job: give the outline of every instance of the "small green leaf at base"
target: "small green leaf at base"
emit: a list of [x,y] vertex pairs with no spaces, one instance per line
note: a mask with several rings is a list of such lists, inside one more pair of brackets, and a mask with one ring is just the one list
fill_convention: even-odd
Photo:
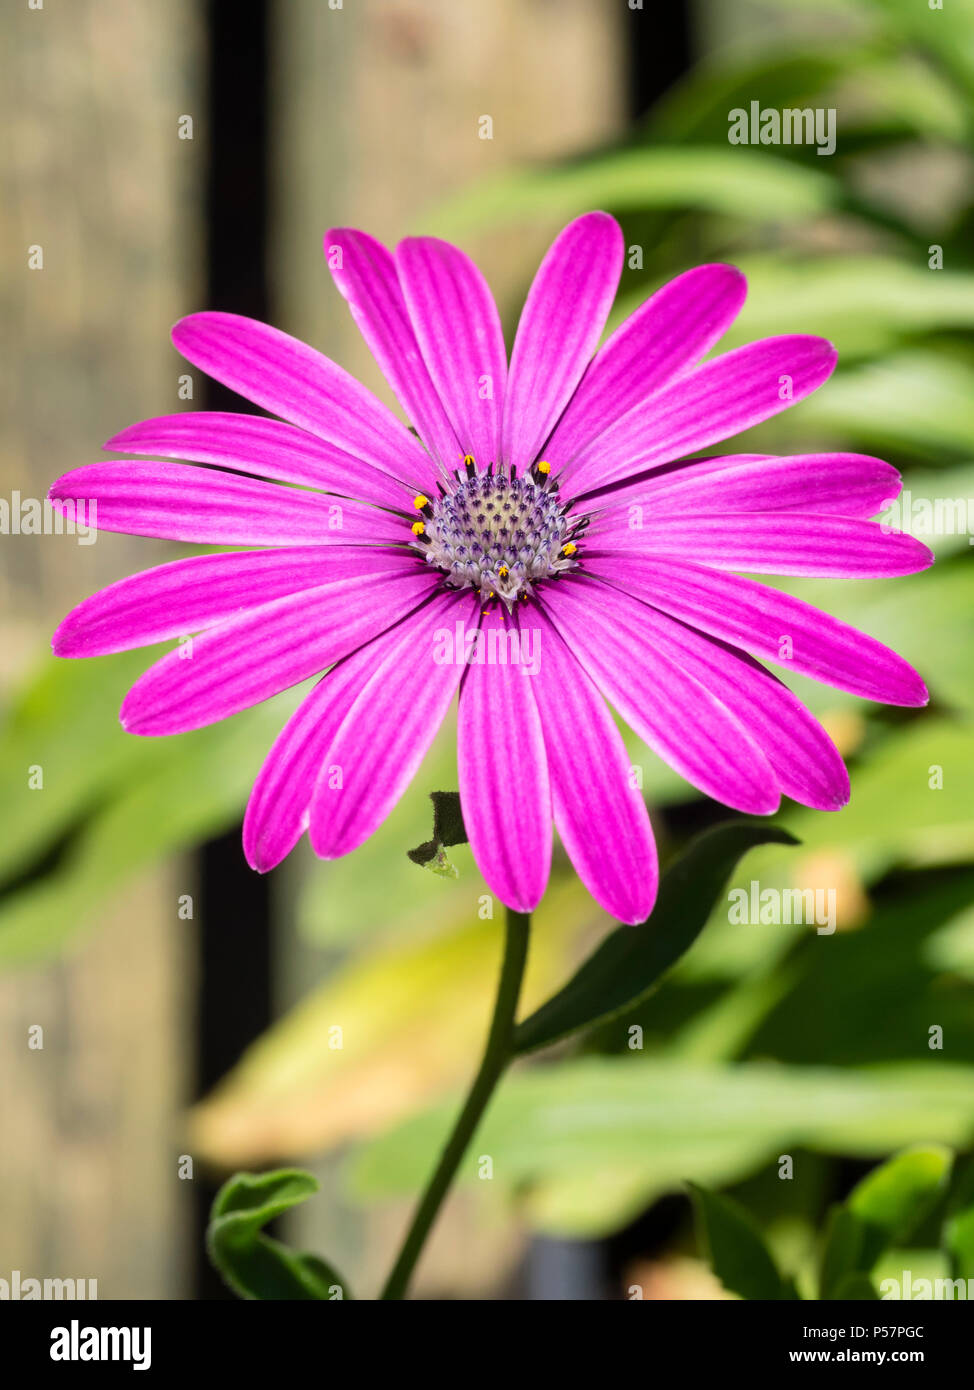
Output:
[[694,1184],[688,1184],[693,1199],[698,1221],[700,1245],[707,1251],[713,1271],[728,1291],[748,1300],[790,1301],[797,1297],[790,1282],[782,1277],[760,1234],[747,1213],[738,1203]]
[[847,1206],[863,1226],[863,1242],[857,1269],[869,1271],[885,1248],[905,1240],[928,1212],[946,1185],[951,1169],[953,1156],[950,1150],[940,1145],[907,1148],[867,1174],[848,1197]]
[[271,1301],[292,1300],[340,1301],[352,1296],[336,1271],[318,1256],[293,1250],[263,1233],[263,1226],[317,1192],[319,1184],[312,1175],[297,1169],[284,1169],[262,1174],[236,1174],[223,1185],[214,1200],[206,1238],[208,1256],[230,1289],[242,1299]]

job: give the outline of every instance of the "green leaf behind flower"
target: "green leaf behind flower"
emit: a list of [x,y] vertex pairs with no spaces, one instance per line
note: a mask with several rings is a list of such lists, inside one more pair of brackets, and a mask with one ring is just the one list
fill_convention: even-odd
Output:
[[614,931],[583,964],[562,990],[518,1026],[515,1039],[516,1052],[529,1052],[637,1004],[653,989],[662,974],[691,946],[710,915],[716,897],[741,856],[754,846],[771,842],[784,845],[797,843],[787,831],[769,824],[735,822],[717,827],[699,836],[662,877],[657,903],[649,919],[639,926],[623,926]]

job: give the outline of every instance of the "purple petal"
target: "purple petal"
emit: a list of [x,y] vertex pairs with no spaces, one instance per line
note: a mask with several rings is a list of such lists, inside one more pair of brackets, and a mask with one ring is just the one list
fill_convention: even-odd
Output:
[[60,624],[52,640],[53,649],[59,657],[93,657],[189,635],[286,594],[340,580],[353,581],[368,573],[415,568],[415,558],[405,552],[369,547],[306,547],[196,556],[171,562],[123,579],[95,593],[72,610]]
[[612,608],[643,635],[641,640],[668,658],[718,698],[761,748],[772,768],[781,791],[795,800],[818,809],[835,810],[849,800],[849,777],[841,758],[825,731],[788,688],[746,654],[700,634],[637,599],[617,590],[611,597]]
[[478,606],[472,597],[442,591],[420,610],[401,620],[387,642],[379,665],[350,708],[325,754],[325,765],[315,788],[310,811],[310,839],[315,852],[324,859],[337,858],[362,844],[390,813],[412,779],[439,728],[457,688],[463,669],[462,664],[436,662],[438,631],[452,632],[455,622],[476,626]]
[[398,641],[398,629],[394,627],[337,664],[314,688],[282,730],[264,762],[249,799],[243,826],[243,847],[249,865],[260,872],[268,872],[288,855],[308,826],[310,804],[326,753],[352,704],[380,664],[391,642]]
[[700,630],[762,658],[865,698],[895,705],[918,706],[927,703],[928,692],[917,672],[894,652],[866,634],[793,597],[739,576],[716,572],[689,562],[632,555],[623,557],[586,552],[586,570]]
[[499,664],[489,656],[510,655],[509,640],[518,640],[516,627],[496,610],[483,618],[479,653],[483,660],[470,661],[460,691],[457,752],[461,807],[471,849],[488,887],[508,907],[521,913],[534,910],[547,887],[552,849],[552,801],[542,724],[526,663]]
[[557,237],[542,262],[527,296],[513,347],[503,423],[503,457],[521,470],[533,462],[568,402],[596,348],[613,301],[621,271],[624,248],[621,231],[614,219],[604,212],[591,212],[570,223]]
[[585,580],[545,588],[544,607],[554,624],[607,699],[646,744],[696,788],[737,810],[766,815],[776,810],[780,799],[777,784],[767,759],[743,727],[708,690],[645,640],[642,627],[625,605],[617,604],[611,589]]
[[597,503],[607,508],[645,505],[657,511],[675,514],[691,511],[705,513],[801,510],[864,519],[877,515],[898,497],[902,485],[898,471],[880,459],[856,454],[817,454],[786,456],[730,456],[690,461],[670,471],[660,467],[641,482],[614,489]]
[[718,569],[768,574],[846,577],[890,577],[906,575],[930,567],[935,557],[925,545],[905,533],[886,529],[878,523],[841,517],[783,511],[712,515],[659,513],[649,508],[637,527],[619,513],[594,523],[590,532],[592,545],[603,549],[688,559]]
[[523,609],[519,616],[521,631],[534,631],[539,673],[529,680],[540,712],[549,769],[555,822],[569,858],[589,892],[606,911],[625,923],[642,923],[652,910],[658,887],[657,854],[648,812],[640,792],[631,785],[630,758],[602,696],[544,614],[537,607]]
[[[408,314],[392,255],[382,244],[364,232],[349,228],[333,228],[324,235],[325,256],[336,284],[349,305],[352,316],[383,373],[396,394],[411,422],[434,456],[448,469],[453,469],[463,451],[431,379]],[[341,264],[334,253],[341,252]]]
[[371,393],[334,362],[298,340],[256,320],[221,312],[202,312],[183,318],[171,331],[176,349],[201,370],[251,401],[376,466],[413,487],[435,485],[437,475],[431,459],[400,421]]
[[[500,458],[502,412],[507,373],[507,359],[502,329],[494,299],[478,268],[461,251],[438,239],[426,237],[405,239],[396,249],[396,264],[409,315],[429,373],[461,443],[460,456],[470,452],[483,466]],[[455,455],[448,465],[455,470],[462,458]]]
[[571,475],[571,459],[622,415],[704,356],[733,323],[746,297],[746,280],[742,273],[730,265],[710,264],[696,267],[668,282],[645,302],[617,329],[593,359],[545,449],[554,468],[567,478]]
[[578,454],[571,469],[571,490],[577,495],[704,448],[769,419],[808,395],[825,381],[834,369],[837,353],[825,339],[803,335],[764,339],[717,357],[641,402],[608,428]]
[[241,711],[320,672],[410,613],[439,582],[438,576],[420,567],[413,571],[365,576],[350,584],[343,579],[276,599],[211,628],[193,640],[189,659],[184,646],[167,654],[139,678],[123,701],[120,718],[127,731],[141,735],[173,734],[202,727]]
[[188,412],[141,421],[108,440],[106,448],[139,455],[152,455],[217,464],[267,478],[358,498],[385,507],[409,509],[410,489],[375,467],[295,426],[258,416],[216,412]]
[[404,519],[361,503],[256,480],[202,466],[177,463],[154,463],[141,460],[123,460],[79,466],[56,481],[49,492],[53,503],[77,500],[97,503],[97,526],[99,530],[193,542],[235,545],[314,545],[365,542],[395,542],[409,539],[409,527]]

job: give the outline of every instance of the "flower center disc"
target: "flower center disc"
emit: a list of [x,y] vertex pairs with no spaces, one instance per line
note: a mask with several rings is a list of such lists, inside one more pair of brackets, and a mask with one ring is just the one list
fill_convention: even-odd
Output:
[[478,589],[482,600],[498,597],[510,608],[521,595],[530,593],[534,583],[574,567],[574,545],[565,541],[571,524],[561,501],[546,477],[509,477],[499,473],[485,472],[466,477],[456,488],[423,509],[427,520],[418,547],[424,550],[427,562],[445,572],[449,587]]

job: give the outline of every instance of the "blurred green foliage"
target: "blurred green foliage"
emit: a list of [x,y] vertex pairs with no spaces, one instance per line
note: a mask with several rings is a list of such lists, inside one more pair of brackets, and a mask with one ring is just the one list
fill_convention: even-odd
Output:
[[[873,1271],[884,1254],[890,1271],[903,1264],[899,1276],[892,1274],[899,1298],[912,1296],[903,1291],[908,1265],[916,1260],[902,1246],[936,1209],[935,1229],[940,1235],[938,1247],[921,1255],[922,1268],[945,1266],[945,1280],[964,1280],[970,1254],[970,1233],[974,1216],[969,1172],[950,1184],[953,1153],[942,1146],[912,1146],[866,1174],[845,1200],[831,1208],[816,1272],[803,1271],[807,1297],[829,1300],[876,1300],[893,1290],[878,1291]],[[728,1291],[746,1299],[784,1299],[798,1297],[794,1283],[781,1272],[746,1210],[739,1203],[695,1185],[691,1187],[702,1241],[717,1277]],[[927,1297],[967,1298],[966,1286],[948,1285],[940,1295],[931,1290]]]
[[[808,1265],[846,1167],[919,1142],[969,1150],[974,1134],[974,648],[974,584],[968,532],[928,536],[939,561],[927,574],[886,582],[774,581],[896,647],[924,673],[933,696],[926,711],[886,711],[798,679],[793,686],[830,728],[851,763],[852,804],[835,816],[786,805],[778,819],[802,847],[767,846],[748,855],[732,883],[837,887],[839,928],[833,936],[788,925],[731,925],[723,898],[695,946],[654,994],[568,1050],[515,1071],[490,1111],[481,1146],[492,1154],[501,1188],[536,1227],[575,1234],[607,1233],[685,1181],[737,1190],[769,1250],[788,1240]],[[939,12],[906,0],[778,0],[762,7],[788,24],[810,15],[818,38],[802,42],[771,21],[750,44],[709,55],[618,147],[476,186],[425,219],[423,230],[449,236],[571,216],[598,205],[616,213],[643,263],[626,269],[616,318],[690,263],[730,259],[748,271],[751,297],[726,346],[772,332],[824,332],[840,350],[838,374],[815,396],[726,448],[786,452],[848,448],[878,452],[902,469],[914,499],[962,499],[974,510],[974,5],[954,0]],[[435,879],[408,862],[403,851],[429,837],[428,790],[455,784],[451,738],[441,739],[391,820],[353,857],[300,875],[296,912],[308,943],[347,953],[342,970],[275,1026],[228,1080],[235,1110],[218,1135],[206,1106],[194,1118],[204,1155],[230,1166],[286,1137],[296,1156],[359,1140],[348,1171],[357,1200],[414,1192],[425,1176],[477,1043],[499,948],[498,923],[474,919],[481,883],[467,849],[450,852],[461,877]],[[30,962],[70,947],[106,897],[151,860],[234,824],[260,760],[295,695],[211,730],[169,741],[127,739],[113,719],[121,692],[147,659],[141,655],[44,667],[11,707],[2,739],[0,962]],[[551,892],[535,924],[535,1005],[567,976],[582,947],[610,928],[558,856]],[[838,149],[826,160],[812,147],[748,148],[727,143],[728,110],[748,104],[837,108]],[[632,742],[665,853],[716,813]],[[949,1217],[952,1258],[973,1267],[970,1202]],[[832,1217],[830,1267],[864,1275],[840,1241],[856,1242]],[[336,1019],[356,1021],[360,1051],[330,1051],[326,1035]],[[24,750],[46,769],[43,808],[24,791]],[[793,1151],[807,1181],[778,1182],[777,1158]],[[712,1202],[709,1227],[735,1222],[734,1208]],[[877,1189],[867,1181],[841,1210],[856,1213]],[[268,1058],[280,1089],[275,1103],[262,1072]]]

